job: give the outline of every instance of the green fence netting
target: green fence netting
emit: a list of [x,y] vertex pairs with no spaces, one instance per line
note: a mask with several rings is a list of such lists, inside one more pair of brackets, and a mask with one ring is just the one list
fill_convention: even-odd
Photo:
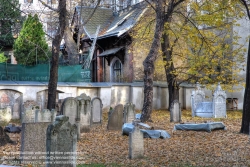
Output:
[[[50,71],[50,66],[47,64],[39,64],[35,66],[28,66],[18,65],[12,64],[0,63],[0,80],[5,81],[42,81],[46,82],[49,81]],[[83,70],[81,66],[82,65],[74,65],[70,66],[59,66],[58,71],[58,82],[90,82],[90,74],[90,70]],[[85,74],[88,73],[89,75],[82,75]]]

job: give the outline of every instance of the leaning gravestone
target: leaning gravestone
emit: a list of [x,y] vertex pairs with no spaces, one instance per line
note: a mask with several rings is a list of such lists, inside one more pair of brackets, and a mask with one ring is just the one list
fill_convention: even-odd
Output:
[[115,107],[115,108],[109,111],[109,115],[107,129],[110,130],[122,130],[123,120],[123,106],[124,105],[120,104],[116,106]]
[[5,107],[7,108],[0,109],[0,126],[3,125],[7,125],[10,121],[12,118],[11,107],[9,106]]
[[51,111],[47,109],[43,109],[45,110],[38,110],[36,113],[36,121],[34,122],[53,122],[55,120],[56,114],[55,110],[52,109]]
[[213,112],[215,118],[223,118],[227,117],[226,110],[226,100],[227,96],[225,92],[226,91],[223,91],[220,85],[220,83],[218,83],[217,87],[213,95],[213,110],[214,114]]
[[96,97],[92,99],[91,103],[92,109],[91,107],[92,113],[92,120],[91,118],[92,124],[101,124],[102,120],[102,109],[103,105],[101,99],[98,97]]
[[47,154],[46,167],[76,167],[76,162],[77,156],[76,152],[77,148],[77,127],[75,124],[71,124],[69,121],[69,117],[62,115],[56,117],[56,121],[48,126],[46,137],[46,150]]
[[124,107],[124,123],[132,123],[135,118],[135,105],[132,103],[127,103]]
[[170,110],[170,122],[181,122],[181,108],[180,104],[178,100],[174,100],[171,105]]
[[196,109],[198,104],[204,101],[205,97],[205,93],[201,88],[199,83],[197,81],[196,86],[196,87],[194,91],[192,91],[191,98],[192,115],[193,117],[197,115],[195,115]]
[[45,158],[40,158],[38,157],[46,156],[45,151],[46,153],[46,133],[48,125],[52,123],[49,122],[44,122],[40,123],[22,123],[21,140],[21,151],[20,155],[22,163],[25,164],[29,164],[29,161],[34,161],[34,163],[38,163],[37,162],[41,163],[41,164],[45,162]]
[[143,134],[140,130],[138,126],[138,125],[135,124],[135,126],[132,132],[129,133],[129,158],[132,159],[138,158],[142,158],[144,154],[144,147]]

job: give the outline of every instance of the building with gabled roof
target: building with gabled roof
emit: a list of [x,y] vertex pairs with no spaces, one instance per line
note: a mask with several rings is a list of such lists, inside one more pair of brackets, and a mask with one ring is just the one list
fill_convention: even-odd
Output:
[[[92,74],[84,75],[91,78],[84,81],[99,82],[132,82],[134,79],[133,53],[129,52],[129,48],[131,47],[132,40],[129,32],[136,24],[143,14],[147,9],[147,4],[143,2],[132,5],[119,11],[114,11],[110,8],[98,8],[90,7],[82,6],[84,7],[76,6],[74,16],[72,22],[72,26],[74,29],[74,38],[77,42],[78,30],[81,34],[80,57],[80,61],[85,69],[86,62],[89,59],[88,56],[91,57],[91,63],[90,68],[86,69]],[[99,25],[100,27],[97,37],[96,32]],[[96,37],[96,41],[94,48],[93,46]]]

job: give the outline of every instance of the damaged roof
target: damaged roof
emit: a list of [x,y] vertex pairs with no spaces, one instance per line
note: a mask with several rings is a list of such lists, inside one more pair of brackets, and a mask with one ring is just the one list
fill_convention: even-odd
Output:
[[[122,10],[117,13],[113,13],[112,9],[106,8],[97,8],[95,12],[91,18],[84,27],[84,30],[86,34],[87,34],[89,38],[94,38],[97,28],[100,24],[100,30],[98,35],[98,39],[104,38],[112,36],[116,36],[118,37],[122,35],[132,28],[141,17],[146,10],[147,10],[146,5],[145,3],[139,3],[135,5],[134,5]],[[83,24],[91,15],[93,13],[94,9],[93,7],[82,7],[82,16],[81,14]],[[81,7],[77,6],[75,11],[80,13]]]

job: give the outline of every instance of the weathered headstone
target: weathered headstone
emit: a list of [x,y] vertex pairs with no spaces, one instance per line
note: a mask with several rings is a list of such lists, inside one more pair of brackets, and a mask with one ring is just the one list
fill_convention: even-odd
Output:
[[197,81],[196,87],[194,91],[192,91],[191,99],[192,115],[192,116],[196,116],[195,113],[197,106],[197,104],[204,101],[205,97],[205,93],[201,88],[199,83]]
[[8,106],[5,108],[0,109],[0,126],[3,125],[7,125],[9,123],[12,118],[11,108],[12,107]]
[[135,121],[135,105],[132,103],[127,103],[124,107],[124,123],[132,123],[133,121],[134,119]]
[[220,83],[218,83],[217,87],[213,95],[213,107],[214,117],[217,118],[223,118],[227,117],[226,110],[226,100],[227,96],[225,92],[226,91],[223,91],[220,85]]
[[69,117],[69,121],[71,124],[75,124],[76,122],[77,117],[78,119],[78,113],[77,115],[78,109],[78,103],[76,99],[72,97],[70,97],[66,98],[63,102],[62,107],[62,114]]
[[79,122],[80,120],[79,126],[80,124],[80,132],[88,132],[90,131],[91,121],[91,112],[89,108],[90,104],[90,100],[78,99],[78,111],[80,115],[79,118],[80,118]]
[[36,113],[37,111],[30,108],[26,108],[22,113],[21,117],[22,119],[22,123],[33,123],[37,120],[35,119]]
[[171,105],[170,110],[170,122],[181,122],[181,108],[180,104],[178,100],[174,100]]
[[21,151],[20,155],[21,159],[24,164],[29,164],[29,161],[34,161],[35,163],[39,162],[40,163],[44,163],[46,159],[41,157],[46,156],[46,133],[48,125],[52,123],[48,122],[43,122],[41,123],[22,123],[21,140]]
[[76,162],[77,156],[76,152],[77,148],[77,127],[74,123],[73,126],[69,121],[69,117],[62,115],[56,117],[56,121],[48,126],[46,137],[46,150],[47,154],[46,167],[76,167]]
[[117,104],[119,105],[115,106],[115,108],[109,111],[109,115],[107,129],[110,130],[122,130],[123,120],[123,105],[121,104]]
[[36,121],[34,122],[52,122],[54,121],[56,116],[56,112],[55,110],[51,110],[51,111],[47,109],[43,109],[45,110],[38,110],[36,113]]
[[135,126],[132,132],[129,133],[129,158],[132,159],[138,158],[142,158],[144,154],[144,147],[143,134],[140,130],[138,126],[135,123]]
[[102,120],[102,109],[103,105],[101,99],[98,97],[94,97],[96,98],[93,98],[91,102],[92,118],[92,124],[101,124]]

